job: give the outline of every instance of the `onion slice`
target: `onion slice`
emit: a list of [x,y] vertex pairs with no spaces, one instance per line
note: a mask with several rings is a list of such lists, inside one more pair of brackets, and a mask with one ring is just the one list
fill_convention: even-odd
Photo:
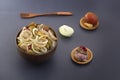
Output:
[[51,39],[56,40],[57,40],[57,39],[54,34],[53,34],[51,30],[48,31],[48,32],[51,38]]
[[26,29],[27,30],[22,30],[19,36],[19,39],[21,39],[25,41],[29,40],[32,36],[32,32]]

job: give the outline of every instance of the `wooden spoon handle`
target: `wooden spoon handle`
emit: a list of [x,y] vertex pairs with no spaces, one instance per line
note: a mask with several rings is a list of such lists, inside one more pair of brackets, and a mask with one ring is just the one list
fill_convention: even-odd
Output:
[[57,12],[56,11],[57,15],[66,16],[71,16],[72,14],[72,12]]
[[40,14],[36,14],[36,16],[43,16],[52,15],[65,16],[71,16],[72,14],[72,12],[54,12],[50,13]]

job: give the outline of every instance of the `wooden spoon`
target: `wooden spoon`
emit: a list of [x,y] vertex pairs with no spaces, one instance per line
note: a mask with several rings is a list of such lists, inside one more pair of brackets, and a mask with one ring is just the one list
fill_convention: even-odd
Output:
[[72,12],[53,12],[51,13],[46,13],[42,14],[32,13],[20,13],[20,16],[23,18],[30,18],[42,16],[50,16],[51,14],[51,16],[55,15],[62,16],[71,16],[72,14]]

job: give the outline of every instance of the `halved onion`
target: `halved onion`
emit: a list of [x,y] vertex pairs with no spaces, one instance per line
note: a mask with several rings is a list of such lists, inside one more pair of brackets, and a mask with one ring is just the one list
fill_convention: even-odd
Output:
[[67,37],[71,37],[74,33],[74,29],[73,28],[68,26],[69,25],[62,25],[59,29],[60,34],[63,36]]

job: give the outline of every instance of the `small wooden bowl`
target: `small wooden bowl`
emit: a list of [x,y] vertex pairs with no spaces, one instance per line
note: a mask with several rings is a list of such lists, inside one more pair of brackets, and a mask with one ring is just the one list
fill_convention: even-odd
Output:
[[87,49],[87,56],[88,56],[86,61],[78,61],[75,57],[75,51],[80,47],[78,47],[74,48],[71,52],[71,59],[78,64],[86,64],[90,62],[93,58],[93,54],[91,50],[89,48],[85,48]]
[[[25,59],[31,62],[36,63],[41,63],[47,60],[51,57],[52,57],[53,53],[54,54],[57,47],[58,42],[56,40],[56,46],[50,50],[45,54],[40,55],[38,54],[34,54],[26,53],[28,52],[24,50],[18,46],[18,42],[17,38],[22,30],[20,30],[17,35],[16,38],[16,40],[17,48],[21,56]],[[57,37],[55,31],[50,27],[46,25],[44,26],[46,26],[53,31],[55,36]],[[27,26],[26,25],[26,27],[27,27]]]
[[80,25],[83,29],[88,30],[93,30],[97,29],[99,25],[99,20],[96,25],[91,28],[90,28],[85,25],[84,26],[85,20],[83,16],[80,20]]

